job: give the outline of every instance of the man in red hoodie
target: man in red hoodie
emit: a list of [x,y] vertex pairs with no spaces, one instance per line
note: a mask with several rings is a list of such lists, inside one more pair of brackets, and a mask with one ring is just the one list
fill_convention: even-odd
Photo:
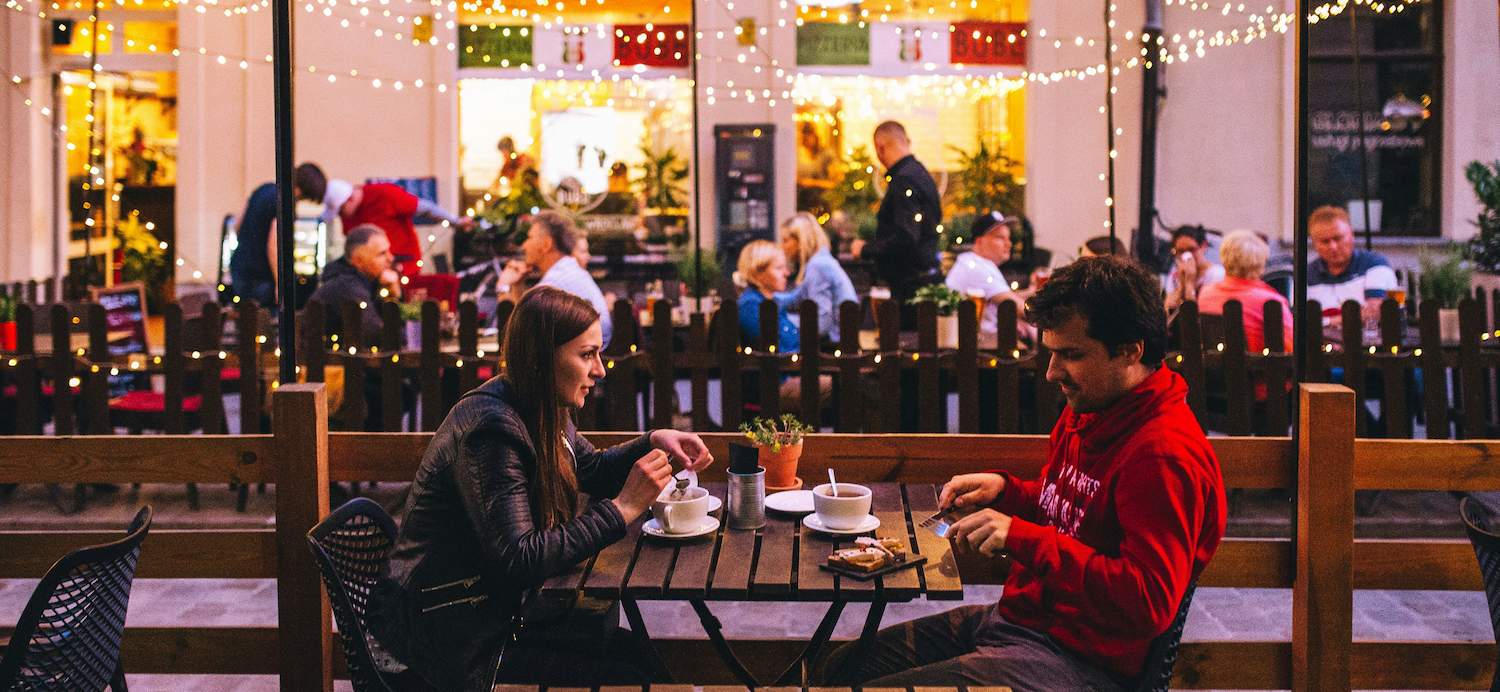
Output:
[[1068,403],[1051,434],[1048,461],[1039,480],[1022,479],[1002,471],[957,476],[942,487],[939,504],[969,512],[948,531],[956,549],[996,558],[1007,553],[1013,562],[1002,595],[996,606],[967,606],[882,630],[864,655],[850,661],[848,646],[823,664],[831,683],[878,687],[1004,685],[1020,690],[1119,690],[1136,685],[1151,641],[1169,627],[1188,588],[1212,557],[1224,533],[1226,514],[1225,490],[1217,459],[1187,403],[1183,378],[1162,366],[1167,338],[1160,283],[1145,268],[1124,257],[1085,258],[1057,271],[1026,306],[1026,318],[1042,330],[1042,342],[1052,354],[1045,378],[1059,386]]

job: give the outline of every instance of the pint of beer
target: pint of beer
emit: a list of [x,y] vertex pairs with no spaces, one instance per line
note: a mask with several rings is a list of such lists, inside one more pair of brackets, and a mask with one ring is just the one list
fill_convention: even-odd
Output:
[[884,302],[890,300],[891,293],[889,288],[881,286],[872,286],[869,294],[871,309],[878,324],[881,306]]
[[975,288],[967,289],[966,294],[975,306],[976,314],[976,319],[982,320],[987,301],[983,290]]

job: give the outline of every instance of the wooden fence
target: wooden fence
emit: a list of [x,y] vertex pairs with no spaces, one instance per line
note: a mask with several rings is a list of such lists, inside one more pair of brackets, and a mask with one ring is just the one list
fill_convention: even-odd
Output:
[[[915,334],[900,333],[896,306],[887,302],[874,317],[875,348],[860,348],[861,306],[840,305],[841,343],[824,345],[814,330],[804,331],[799,353],[777,353],[773,343],[740,343],[736,306],[726,304],[714,315],[693,314],[687,326],[672,327],[670,301],[657,301],[652,326],[643,329],[629,303],[621,300],[613,310],[614,337],[605,354],[608,376],[579,417],[589,430],[634,430],[646,426],[733,431],[746,416],[779,414],[778,389],[783,376],[801,376],[801,411],[818,410],[818,374],[832,381],[832,402],[818,417],[823,428],[841,432],[1039,433],[1049,430],[1061,404],[1060,393],[1044,378],[1045,349],[1021,349],[1014,332],[1014,305],[1000,305],[1001,332],[991,347],[981,348],[974,311],[959,311],[957,349],[939,349],[938,315],[923,304]],[[18,307],[18,349],[0,357],[1,407],[13,406],[13,421],[0,432],[39,435],[50,418],[57,434],[110,434],[116,429],[224,433],[225,391],[240,393],[239,431],[249,433],[266,431],[264,395],[276,386],[273,330],[258,310],[225,311],[209,302],[198,316],[186,316],[175,303],[165,310],[165,350],[150,357],[111,355],[101,307],[87,304]],[[1379,343],[1343,350],[1331,339],[1309,355],[1309,382],[1346,382],[1370,408],[1357,421],[1360,436],[1410,439],[1421,424],[1430,440],[1500,436],[1496,373],[1500,370],[1500,331],[1478,299],[1461,306],[1461,337],[1456,344],[1441,341],[1436,306],[1426,303],[1415,321],[1419,338],[1410,338],[1400,306],[1388,300],[1384,306]],[[362,334],[350,306],[343,331],[326,338],[324,309],[314,302],[298,316],[300,374],[307,381],[320,382],[337,372],[345,394],[331,422],[339,430],[434,430],[458,396],[502,368],[496,342],[482,342],[474,304],[460,305],[454,336],[443,339],[436,305],[423,305],[420,343],[409,348],[395,304],[382,305],[385,323],[379,334]],[[1199,316],[1193,303],[1184,306],[1175,326],[1176,346],[1166,363],[1188,379],[1191,405],[1206,427],[1235,436],[1288,434],[1293,357],[1282,349],[1282,322],[1267,312],[1265,350],[1249,353],[1238,303],[1230,302],[1223,317]],[[110,377],[131,371],[159,376],[164,408],[157,416],[124,416],[110,411]],[[1341,343],[1364,343],[1357,304],[1345,304]],[[45,323],[51,343],[69,345],[41,352],[33,325]],[[1311,303],[1309,326],[1321,336],[1320,305]],[[798,307],[803,325],[817,323],[811,302]],[[504,324],[511,304],[502,302],[498,324]],[[774,321],[773,306],[766,304],[761,319]]]
[[[1356,489],[1500,490],[1500,442],[1356,440],[1354,392],[1336,385],[1302,385],[1301,438],[1213,438],[1229,488],[1296,490],[1296,535],[1265,539],[1227,539],[1199,581],[1203,587],[1292,588],[1294,617],[1291,641],[1184,643],[1173,686],[1192,688],[1331,690],[1390,688],[1486,689],[1493,671],[1494,644],[1352,641],[1352,589],[1478,590],[1482,587],[1472,550],[1457,540],[1354,540],[1352,495]],[[277,578],[279,627],[205,628],[185,622],[172,627],[127,628],[122,659],[131,673],[279,674],[283,690],[327,690],[336,667],[328,605],[303,536],[328,510],[328,481],[405,481],[411,479],[431,433],[329,433],[322,385],[282,386],[274,396],[275,435],[165,436],[120,438],[20,436],[0,445],[0,483],[269,482],[277,484],[275,528],[220,530],[154,530],[145,545],[138,574],[142,578]],[[814,477],[831,467],[849,481],[942,483],[956,473],[996,467],[1034,476],[1043,464],[1045,436],[858,435],[822,434],[808,438],[801,465]],[[104,540],[110,532],[0,531],[0,578],[37,578],[64,550]],[[962,563],[966,583],[993,581],[999,576]],[[715,456],[726,459],[730,433],[706,436]],[[600,445],[623,440],[626,434],[591,434]],[[703,480],[722,481],[723,465],[715,465]],[[665,642],[666,649],[695,646],[692,642]]]

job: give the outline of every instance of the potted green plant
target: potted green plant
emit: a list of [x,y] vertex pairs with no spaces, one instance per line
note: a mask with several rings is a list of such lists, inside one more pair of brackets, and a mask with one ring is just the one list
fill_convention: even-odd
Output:
[[404,325],[404,338],[407,350],[420,350],[421,346],[422,324],[422,304],[417,302],[397,302],[399,316]]
[[1450,246],[1447,250],[1436,256],[1423,252],[1419,259],[1422,273],[1420,288],[1422,300],[1438,302],[1441,339],[1445,342],[1455,342],[1459,340],[1459,318],[1457,309],[1461,301],[1470,294],[1473,269],[1460,247]]
[[17,348],[16,301],[7,294],[0,294],[0,350],[13,353]]
[[936,305],[938,316],[938,323],[937,327],[939,348],[956,349],[958,344],[957,310],[968,301],[965,295],[948,287],[946,284],[937,283],[918,288],[907,302],[911,305],[916,305],[922,302],[932,302]]
[[695,261],[695,253],[687,251],[676,262],[677,275],[682,285],[682,294],[696,299],[690,305],[695,311],[707,313],[714,309],[712,303],[717,294],[717,289],[722,278],[722,270],[715,252],[707,251],[701,253],[701,261]]
[[647,242],[685,241],[686,234],[683,230],[687,212],[685,201],[688,195],[687,180],[690,174],[689,162],[683,158],[677,150],[670,147],[654,147],[649,137],[640,146],[644,161],[639,166],[640,176],[634,181],[639,185],[644,201],[644,215],[647,219],[645,225],[654,231]]
[[796,473],[803,447],[803,437],[815,429],[801,422],[795,415],[789,413],[776,418],[757,417],[741,424],[740,430],[759,450],[759,463],[766,471],[767,490],[779,490],[796,489],[803,483]]
[[1479,232],[1468,243],[1464,252],[1475,268],[1474,285],[1484,287],[1489,293],[1500,289],[1500,159],[1489,165],[1479,161],[1472,162],[1466,167],[1465,173],[1481,205],[1480,213],[1473,223],[1478,227]]

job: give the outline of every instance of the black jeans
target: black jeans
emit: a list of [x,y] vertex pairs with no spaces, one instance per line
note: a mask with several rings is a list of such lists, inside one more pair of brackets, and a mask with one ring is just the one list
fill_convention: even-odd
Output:
[[1009,686],[1017,692],[1081,691],[1116,692],[1123,689],[1120,683],[1104,670],[1061,648],[1046,635],[1006,622],[994,606],[966,606],[883,629],[857,659],[850,659],[858,642],[846,644],[830,654],[819,666],[814,675],[815,685],[897,688],[928,686]]
[[[649,669],[650,653],[639,647],[632,634],[618,626],[620,609],[618,602],[581,597],[576,605],[554,615],[556,619],[550,622],[528,623],[517,641],[505,651],[496,678],[497,682],[543,684],[550,686],[588,687],[600,685],[642,685],[651,683]],[[534,611],[551,609],[546,604],[528,610],[528,618],[536,616],[546,620],[550,616]]]

